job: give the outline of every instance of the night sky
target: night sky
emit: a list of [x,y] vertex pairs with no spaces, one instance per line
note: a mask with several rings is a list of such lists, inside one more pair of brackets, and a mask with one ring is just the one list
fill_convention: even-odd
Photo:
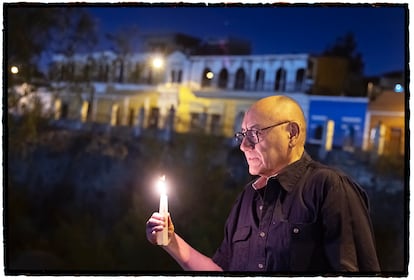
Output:
[[102,34],[109,32],[115,32],[127,26],[136,26],[141,34],[179,32],[194,36],[203,39],[213,38],[217,39],[230,36],[250,41],[253,54],[275,54],[304,53],[319,54],[334,43],[338,37],[344,36],[348,32],[354,33],[357,45],[357,52],[361,53],[365,63],[364,74],[368,76],[377,75],[392,71],[404,70],[406,59],[405,54],[409,45],[405,38],[408,33],[408,26],[406,22],[406,7],[399,5],[385,5],[378,7],[371,5],[342,4],[338,6],[314,5],[265,6],[261,5],[232,7],[218,6],[195,6],[191,4],[175,6],[139,7],[106,5],[101,4],[87,9],[97,18]]

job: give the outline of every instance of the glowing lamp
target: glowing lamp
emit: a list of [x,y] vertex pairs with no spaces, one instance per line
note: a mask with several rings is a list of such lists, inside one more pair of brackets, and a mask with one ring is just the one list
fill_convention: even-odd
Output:
[[19,70],[17,66],[12,66],[10,69],[10,70],[12,74],[16,74],[20,71]]

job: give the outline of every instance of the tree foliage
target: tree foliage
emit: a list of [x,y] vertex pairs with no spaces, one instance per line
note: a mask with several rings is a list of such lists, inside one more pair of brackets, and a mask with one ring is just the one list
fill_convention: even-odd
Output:
[[106,34],[106,38],[111,42],[113,51],[121,55],[125,55],[131,53],[135,50],[136,45],[136,41],[135,40],[138,36],[139,31],[138,30],[137,26],[133,25],[128,27],[124,28],[112,33],[108,33]]
[[364,69],[364,65],[362,56],[357,50],[357,44],[355,36],[352,32],[346,34],[337,38],[334,44],[328,47],[323,53],[323,55],[333,56],[337,56],[345,58],[349,60],[350,65],[349,69],[351,73],[362,74]]
[[52,30],[52,34],[55,39],[52,46],[54,50],[61,52],[68,56],[72,56],[77,52],[88,51],[97,44],[98,39],[97,34],[97,24],[95,20],[85,9],[79,8],[65,8],[63,14],[62,12],[57,23],[59,28]]
[[363,78],[364,64],[362,55],[357,51],[357,43],[354,34],[350,32],[346,34],[337,38],[335,43],[328,47],[322,54],[328,56],[336,56],[344,58],[348,60],[349,65],[348,70],[348,74],[344,84],[343,91],[346,96],[366,96],[366,86]]
[[136,44],[135,40],[138,36],[138,28],[133,25],[128,27],[120,29],[114,33],[110,33],[106,34],[106,38],[108,39],[112,46],[111,47],[114,52],[118,54],[119,58],[120,68],[120,72],[118,76],[118,82],[123,82],[123,80],[126,56],[134,51]]
[[4,5],[7,49],[7,57],[8,67],[12,65],[20,65],[21,73],[27,80],[31,78],[41,58],[42,54],[48,51],[72,53],[81,50],[81,47],[89,47],[96,42],[96,25],[93,19],[86,10],[80,7],[63,7],[50,5],[10,4]]

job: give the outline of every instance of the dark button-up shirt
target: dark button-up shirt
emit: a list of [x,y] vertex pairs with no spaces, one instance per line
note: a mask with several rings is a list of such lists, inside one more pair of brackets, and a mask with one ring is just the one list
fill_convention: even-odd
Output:
[[251,271],[304,272],[322,273],[351,271],[380,272],[368,207],[368,200],[364,191],[345,174],[312,160],[306,151],[300,160],[290,165],[278,175],[268,180],[267,185],[261,190],[255,190],[252,183],[248,184],[238,198],[227,219],[223,241],[213,257],[214,261],[226,271]]

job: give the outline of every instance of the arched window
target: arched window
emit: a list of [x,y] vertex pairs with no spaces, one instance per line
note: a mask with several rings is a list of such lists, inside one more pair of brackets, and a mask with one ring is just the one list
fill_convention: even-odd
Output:
[[119,69],[118,78],[118,82],[121,83],[124,81],[124,61],[121,59],[120,58],[117,62]]
[[255,80],[255,90],[263,90],[264,88],[264,79],[265,73],[263,69],[259,69],[256,71]]
[[99,81],[103,81],[104,79],[104,71],[105,65],[101,63],[99,63],[98,70],[98,75],[97,80]]
[[177,77],[177,83],[181,83],[182,81],[182,70],[180,70],[182,69],[178,70]]
[[212,78],[209,78],[208,73],[212,72],[209,68],[205,68],[205,70],[203,72],[201,79],[201,86],[203,87],[207,87],[211,86],[211,82]]
[[286,71],[282,68],[280,68],[276,73],[275,79],[275,83],[274,90],[277,91],[284,91],[285,89],[286,83],[285,78],[286,80]]
[[104,70],[103,81],[108,82],[109,80],[109,69],[110,71],[109,66],[107,63],[104,65]]
[[69,65],[69,72],[68,70],[69,80],[72,81],[73,81],[75,76],[75,64],[74,62],[70,62]]
[[63,81],[66,79],[66,75],[67,71],[66,68],[67,68],[65,64],[61,64],[60,67],[60,80]]
[[235,80],[234,89],[244,89],[245,81],[245,73],[243,69],[241,68],[239,68],[236,73],[236,76]]
[[174,70],[171,71],[171,75],[170,79],[172,83],[175,83],[176,81],[176,71]]
[[225,88],[223,89],[227,88],[228,78],[228,71],[226,69],[222,69],[219,74],[218,87],[221,88]]
[[88,64],[84,65],[83,73],[83,77],[82,77],[84,81],[90,81],[91,64],[90,63],[86,63]]
[[182,79],[182,70],[177,70],[173,69],[171,72],[171,82],[174,83],[181,83]]
[[304,90],[304,85],[305,69],[302,68],[297,70],[296,75],[295,89],[296,91],[300,91]]
[[140,83],[141,81],[142,72],[142,68],[139,62],[138,62],[134,64],[134,66],[133,70],[131,74],[132,80],[133,82]]

